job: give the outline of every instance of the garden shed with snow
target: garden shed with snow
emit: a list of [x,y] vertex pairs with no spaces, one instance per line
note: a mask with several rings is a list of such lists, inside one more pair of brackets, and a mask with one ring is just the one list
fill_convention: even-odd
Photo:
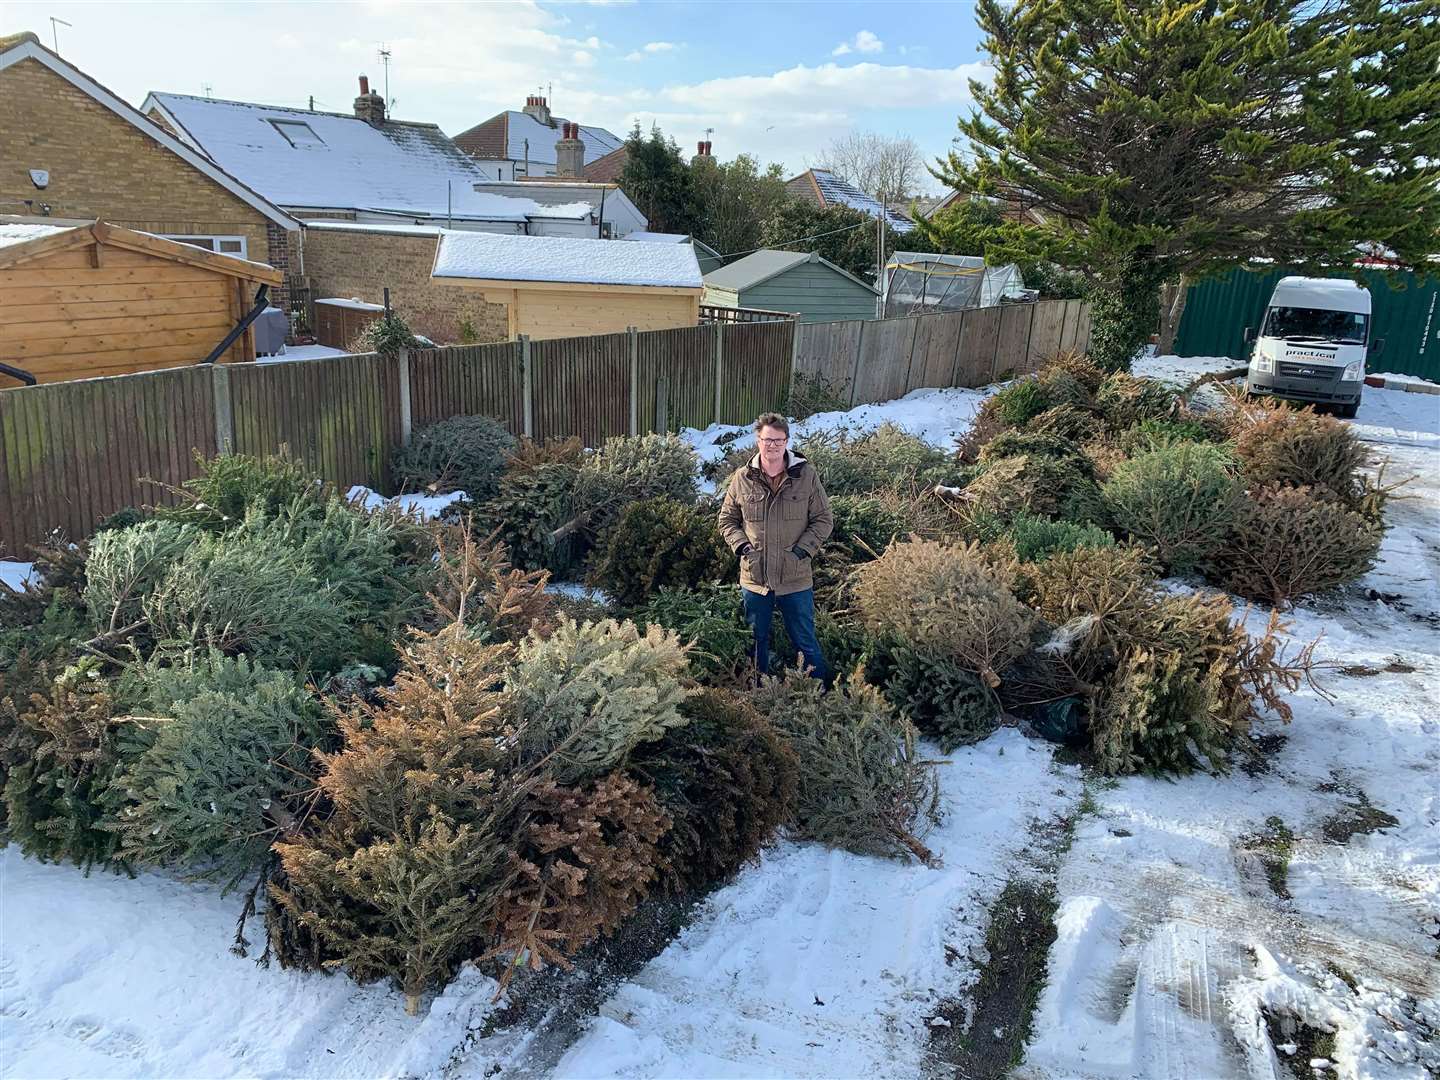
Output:
[[437,247],[431,280],[481,290],[487,302],[506,305],[508,338],[524,335],[538,340],[622,332],[628,328],[655,330],[697,325],[702,281],[694,247],[687,244],[505,235],[474,232],[442,231]]

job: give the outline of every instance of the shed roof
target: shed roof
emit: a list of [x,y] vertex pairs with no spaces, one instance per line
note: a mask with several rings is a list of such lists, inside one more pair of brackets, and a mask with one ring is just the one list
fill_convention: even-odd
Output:
[[446,230],[441,233],[431,277],[493,281],[562,283],[700,289],[702,281],[694,249],[687,244],[629,242],[563,237],[510,235]]
[[656,232],[638,230],[625,235],[622,240],[637,242],[674,243],[691,243],[699,253],[712,258],[717,258],[721,257],[715,249],[692,235],[687,234]]
[[487,176],[435,124],[388,120],[378,127],[352,114],[324,112],[165,93],[150,93],[143,107],[157,110],[185,140],[280,205],[297,208],[343,208],[520,222],[533,217],[578,217],[589,208],[546,206],[536,200],[477,193],[472,186]]
[[0,269],[10,268],[62,251],[94,245],[120,248],[199,267],[237,278],[279,286],[284,274],[269,265],[206,250],[143,232],[123,228],[102,222],[84,225],[56,226],[28,223],[0,223]]
[[794,252],[770,249],[762,249],[705,275],[704,282],[707,286],[737,290],[752,288],[805,263],[821,264],[841,276],[873,293],[879,292],[876,288],[814,252]]

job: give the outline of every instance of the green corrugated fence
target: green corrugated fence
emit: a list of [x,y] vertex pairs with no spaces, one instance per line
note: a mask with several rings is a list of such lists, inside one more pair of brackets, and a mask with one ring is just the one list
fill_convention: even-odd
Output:
[[[1440,283],[1433,278],[1423,283],[1412,273],[1365,272],[1373,303],[1373,338],[1384,338],[1384,352],[1366,365],[1370,370],[1412,375],[1440,381]],[[1244,348],[1243,334],[1246,327],[1257,328],[1276,281],[1292,271],[1236,269],[1227,275],[1201,282],[1190,287],[1176,342],[1176,354],[1183,356],[1224,356],[1241,360]]]

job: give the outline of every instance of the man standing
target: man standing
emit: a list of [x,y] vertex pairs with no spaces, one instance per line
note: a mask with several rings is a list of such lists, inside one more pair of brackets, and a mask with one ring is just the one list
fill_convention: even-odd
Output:
[[769,670],[769,638],[774,608],[779,607],[787,633],[814,676],[828,682],[830,675],[815,634],[812,558],[832,531],[833,519],[826,494],[815,470],[803,456],[788,452],[789,424],[783,416],[765,412],[754,422],[759,452],[732,475],[717,521],[724,539],[740,557],[740,579],[746,619],[754,634],[753,657],[762,675]]

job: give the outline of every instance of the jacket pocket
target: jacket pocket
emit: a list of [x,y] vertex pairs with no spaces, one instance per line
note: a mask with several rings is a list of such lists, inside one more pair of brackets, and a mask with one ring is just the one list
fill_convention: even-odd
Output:
[[789,521],[804,520],[808,513],[808,500],[804,495],[798,494],[794,495],[786,495],[782,501],[782,516],[784,520]]
[[741,509],[743,519],[747,521],[756,521],[763,520],[765,513],[765,499],[764,495],[746,497],[742,502]]

